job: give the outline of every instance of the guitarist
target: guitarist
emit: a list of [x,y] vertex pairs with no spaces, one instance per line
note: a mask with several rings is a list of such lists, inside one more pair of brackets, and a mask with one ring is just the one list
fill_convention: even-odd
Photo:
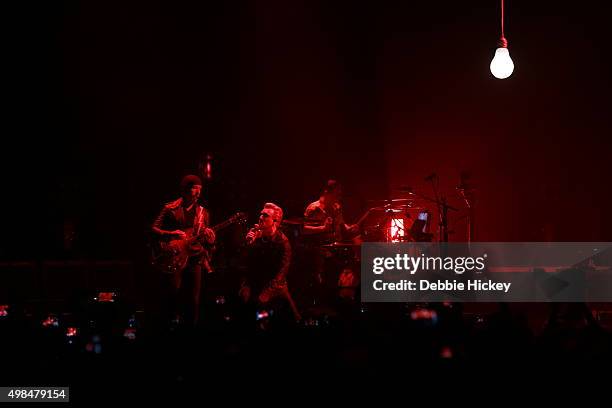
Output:
[[166,204],[152,226],[153,233],[157,235],[161,241],[167,241],[185,238],[189,235],[202,234],[202,242],[194,243],[201,248],[195,248],[185,267],[173,273],[163,274],[163,284],[168,303],[167,308],[171,319],[182,320],[189,324],[196,325],[199,319],[200,296],[203,267],[208,269],[208,253],[215,241],[215,232],[209,228],[209,212],[197,203],[202,191],[202,183],[199,177],[192,175],[186,175],[180,183],[181,198]]

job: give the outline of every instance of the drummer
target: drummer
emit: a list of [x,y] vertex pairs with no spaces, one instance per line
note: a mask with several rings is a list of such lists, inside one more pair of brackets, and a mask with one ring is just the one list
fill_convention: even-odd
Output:
[[353,237],[359,233],[359,229],[358,225],[350,225],[345,223],[342,213],[341,200],[341,185],[335,180],[328,180],[322,191],[319,199],[307,206],[304,215],[304,221],[303,238],[306,246],[310,248],[309,253],[315,280],[320,284],[325,284],[326,280],[330,283],[335,279],[329,278],[325,280],[326,260],[335,255],[326,247],[344,239],[348,239]]
[[359,228],[357,224],[350,225],[345,223],[342,215],[341,198],[341,185],[335,180],[328,180],[322,191],[319,199],[307,206],[304,215],[304,228],[303,233],[307,238],[310,243],[320,245],[331,244],[338,241],[341,241],[355,235],[359,232]]

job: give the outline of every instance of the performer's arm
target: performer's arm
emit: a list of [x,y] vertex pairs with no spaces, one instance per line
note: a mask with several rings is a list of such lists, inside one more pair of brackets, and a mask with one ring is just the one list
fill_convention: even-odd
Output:
[[329,228],[326,221],[326,224],[319,226],[304,225],[303,233],[306,235],[312,234],[316,234],[326,232]]
[[338,216],[339,222],[341,226],[343,235],[353,235],[358,233],[359,231],[359,226],[356,224],[347,224],[343,218],[343,214],[341,210],[339,210]]
[[245,238],[245,240],[248,246],[252,246],[255,242],[257,238],[261,237],[261,232],[258,227],[257,225],[250,229]]
[[179,230],[170,231],[163,228],[166,220],[169,215],[169,209],[166,207],[164,207],[154,222],[152,228],[152,232],[160,236],[168,236],[173,235],[182,237],[186,235],[183,231]]
[[333,220],[329,216],[325,221],[323,225],[315,225],[319,222],[313,217],[313,212],[310,208],[305,211],[304,217],[305,223],[304,222],[303,234],[306,235],[318,234],[326,232],[332,227]]
[[344,223],[346,224],[342,224],[343,232],[343,234],[353,235],[359,233],[359,225],[357,224],[348,224]]

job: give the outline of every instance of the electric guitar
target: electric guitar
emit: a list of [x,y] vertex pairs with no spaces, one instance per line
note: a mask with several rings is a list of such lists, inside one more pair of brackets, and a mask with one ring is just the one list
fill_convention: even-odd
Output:
[[[162,272],[175,274],[181,271],[185,268],[190,257],[198,255],[203,255],[203,265],[207,272],[213,272],[210,263],[210,253],[202,243],[204,236],[205,229],[196,234],[192,228],[185,231],[186,237],[182,238],[159,239],[157,243],[152,246],[152,257],[151,262],[154,267]],[[223,222],[209,228],[216,232],[236,223],[246,223],[247,217],[245,213],[240,212],[235,214]]]

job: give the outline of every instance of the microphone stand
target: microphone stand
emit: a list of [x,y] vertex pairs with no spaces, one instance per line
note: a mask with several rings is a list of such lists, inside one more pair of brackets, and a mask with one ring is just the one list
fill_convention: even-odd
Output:
[[438,189],[434,179],[438,177],[436,176],[428,179],[432,184],[434,192],[434,198],[414,192],[410,189],[407,193],[425,201],[427,201],[436,204],[439,216],[439,242],[448,242],[448,210],[459,211],[459,209],[448,204],[445,196],[440,197],[438,193]]
[[461,185],[457,189],[460,195],[463,199],[468,209],[467,224],[468,222],[467,233],[467,242],[470,243],[474,240],[475,226],[475,194],[474,190],[465,186]]

